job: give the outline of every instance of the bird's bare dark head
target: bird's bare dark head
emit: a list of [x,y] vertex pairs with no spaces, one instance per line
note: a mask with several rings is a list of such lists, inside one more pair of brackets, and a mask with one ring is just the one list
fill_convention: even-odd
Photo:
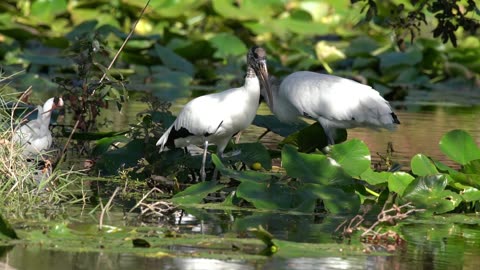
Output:
[[247,55],[247,65],[254,70],[266,94],[265,98],[267,99],[267,103],[273,107],[273,100],[272,94],[270,88],[268,71],[266,57],[266,50],[259,46],[253,46],[249,51]]
[[250,62],[255,62],[263,60],[266,60],[266,52],[262,47],[258,46],[253,46],[249,51],[247,57],[247,62],[252,63]]

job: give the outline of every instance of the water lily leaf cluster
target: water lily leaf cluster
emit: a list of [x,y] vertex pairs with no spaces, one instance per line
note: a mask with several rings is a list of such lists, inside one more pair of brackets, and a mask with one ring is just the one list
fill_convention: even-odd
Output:
[[[229,195],[236,199],[228,199],[229,205],[246,206],[243,202],[258,209],[307,212],[322,210],[333,214],[356,214],[363,203],[383,205],[388,197],[396,204],[412,203],[418,209],[424,209],[426,214],[438,214],[463,211],[470,212],[477,212],[480,195],[479,189],[480,149],[469,134],[460,130],[453,130],[445,135],[440,142],[440,149],[454,161],[459,163],[459,169],[451,168],[420,153],[411,159],[411,172],[393,171],[374,171],[371,167],[371,158],[369,149],[362,141],[355,139],[331,146],[321,151],[306,153],[299,152],[300,148],[290,144],[283,145],[281,152],[282,171],[274,173],[268,170],[241,170],[226,165],[225,161],[214,155],[211,159],[222,176],[219,182],[214,181],[210,184],[201,183],[195,184],[181,193],[182,199],[180,205],[199,204],[198,189],[206,185],[213,187],[204,191],[204,196],[209,192],[232,186],[232,180],[238,181],[234,192]],[[303,131],[309,132],[307,127]],[[178,201],[175,196],[174,201]]]

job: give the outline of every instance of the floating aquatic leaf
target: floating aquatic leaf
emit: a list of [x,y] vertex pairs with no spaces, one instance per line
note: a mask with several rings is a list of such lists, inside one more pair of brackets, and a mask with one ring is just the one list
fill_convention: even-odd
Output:
[[353,179],[344,172],[339,164],[334,160],[322,154],[311,154],[299,153],[293,146],[285,145],[282,150],[282,163],[287,172],[288,175],[292,177],[301,179],[305,183],[311,183],[325,185],[334,185],[336,186],[349,185],[353,184]]
[[405,189],[403,195],[403,199],[412,202],[417,208],[426,209],[428,213],[442,214],[454,210],[459,205],[463,198],[458,194],[449,190],[444,190],[448,182],[446,175],[432,175],[423,177],[419,177],[413,180]]
[[405,190],[409,185],[415,178],[411,175],[407,173],[403,172],[396,172],[392,174],[391,174],[388,179],[388,187],[390,191],[395,192],[401,196],[403,195]]
[[390,172],[376,172],[371,169],[372,168],[367,168],[360,176],[361,179],[365,181],[369,184],[372,185],[376,185],[384,183],[386,183],[392,173]]
[[460,194],[466,202],[473,202],[480,201],[480,190],[476,188],[469,187],[469,188],[464,189]]
[[357,177],[359,176],[370,167],[371,161],[370,151],[364,142],[357,139],[353,139],[342,143],[333,145],[329,153],[332,158],[336,160],[347,173],[353,177]]
[[416,175],[421,176],[434,175],[439,173],[433,162],[426,156],[422,154],[417,154],[412,158],[411,162],[411,166],[412,172]]
[[452,130],[443,136],[439,144],[441,149],[443,153],[453,160],[463,165],[464,165],[473,160],[480,159],[480,149],[476,144],[473,138],[466,131],[460,130]]
[[209,194],[217,191],[224,187],[223,185],[219,185],[216,181],[207,181],[198,183],[191,186],[173,196],[171,200],[173,202],[180,205],[195,204],[201,203],[204,198]]

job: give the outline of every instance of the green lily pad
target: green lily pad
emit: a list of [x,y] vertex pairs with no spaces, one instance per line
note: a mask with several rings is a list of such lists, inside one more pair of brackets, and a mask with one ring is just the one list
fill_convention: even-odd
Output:
[[396,172],[392,174],[391,174],[388,179],[388,187],[390,191],[395,192],[401,196],[403,195],[405,190],[415,178],[411,175],[407,173],[403,172]]
[[454,182],[459,183],[464,186],[468,186],[480,189],[480,174],[469,174],[461,172],[453,171],[448,175],[453,179]]
[[466,202],[473,202],[480,201],[480,190],[479,190],[476,188],[471,187],[464,189],[461,193],[461,195]]
[[318,154],[311,154],[299,153],[293,146],[285,145],[282,150],[282,162],[283,166],[286,170],[288,175],[292,177],[301,179],[305,183],[309,183],[325,185],[337,185],[335,186],[349,185],[353,184],[353,179],[343,171],[340,165],[334,160],[324,155]]
[[384,172],[386,171],[380,172],[376,172],[371,169],[372,168],[367,168],[360,176],[360,178],[368,183],[368,184],[373,185],[377,185],[382,184],[387,182],[389,178],[392,174],[391,172]]
[[108,151],[112,144],[119,142],[127,143],[130,139],[123,135],[118,135],[120,136],[107,137],[96,141],[96,145],[92,151],[92,156],[99,156],[103,154]]
[[480,159],[480,149],[476,144],[473,138],[466,131],[460,130],[452,130],[443,136],[439,143],[441,151],[451,159],[463,165],[464,165],[473,160]]
[[417,154],[412,158],[411,162],[411,166],[412,172],[416,175],[421,176],[434,175],[439,173],[433,162],[426,156],[422,154]]
[[347,141],[340,144],[333,145],[331,149],[330,156],[338,162],[341,166],[350,176],[355,177],[359,176],[370,167],[371,161],[370,151],[369,150],[365,143],[357,139],[352,139],[354,140]]
[[206,182],[197,183],[178,193],[172,197],[171,201],[175,203],[180,205],[195,204],[201,203],[202,200],[209,194],[217,191],[224,187],[223,185],[219,185],[216,181],[204,181]]
[[476,159],[478,160],[473,160],[471,161],[467,164],[463,166],[463,170],[462,171],[469,174],[480,174],[480,159]]
[[439,174],[437,175],[432,175],[423,177],[419,177],[412,181],[405,189],[403,195],[403,199],[412,202],[417,208],[426,209],[427,213],[431,213],[442,214],[454,210],[460,203],[463,199],[460,195],[449,190],[444,190],[448,182],[446,175]]

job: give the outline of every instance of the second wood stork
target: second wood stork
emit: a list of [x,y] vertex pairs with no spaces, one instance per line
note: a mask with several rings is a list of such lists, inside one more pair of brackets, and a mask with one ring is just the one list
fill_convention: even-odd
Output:
[[333,146],[334,142],[335,129],[340,128],[368,127],[373,129],[384,128],[393,130],[400,122],[387,101],[375,90],[369,86],[347,79],[336,76],[323,74],[307,71],[299,71],[288,75],[280,84],[274,80],[271,84],[274,106],[266,99],[267,103],[272,111],[281,122],[295,122],[301,116],[317,120],[323,128],[327,137],[328,144]]
[[268,73],[266,61],[266,53],[264,49],[255,45],[247,52],[247,72],[244,85],[240,87],[226,90],[222,92],[201,96],[192,100],[186,104],[172,125],[166,131],[158,141],[156,145],[160,147],[160,151],[164,151],[164,147],[185,147],[192,144],[198,145],[203,143],[204,149],[202,163],[202,168],[200,174],[203,182],[206,176],[205,171],[205,166],[208,143],[216,144],[218,155],[223,155],[223,152],[233,135],[245,129],[252,123],[259,105],[261,84],[266,91],[265,95],[267,100],[272,104],[272,97],[268,80]]
[[52,136],[49,127],[52,111],[62,106],[63,106],[63,98],[55,97],[47,100],[43,106],[38,106],[37,119],[28,122],[15,130],[12,140],[16,143],[20,144],[23,148],[23,156],[38,156],[51,147],[52,141]]

